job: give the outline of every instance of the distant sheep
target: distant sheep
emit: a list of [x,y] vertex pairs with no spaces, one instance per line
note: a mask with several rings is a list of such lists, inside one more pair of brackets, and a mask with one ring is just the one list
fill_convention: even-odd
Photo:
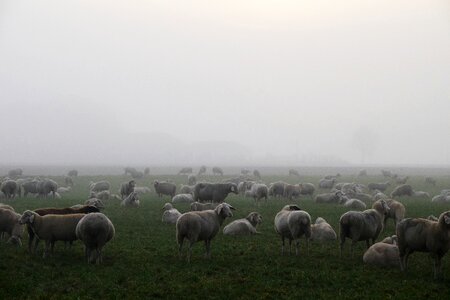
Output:
[[343,192],[337,191],[332,193],[327,193],[316,195],[315,199],[314,197],[314,202],[319,203],[339,203]]
[[431,177],[426,177],[425,179],[425,183],[430,184],[434,186],[435,186],[437,182],[436,179],[435,179]]
[[70,192],[72,189],[70,186],[68,187],[59,187],[57,190],[57,192],[61,194],[64,193]]
[[377,190],[382,192],[386,191],[386,189],[390,186],[390,182],[388,181],[387,181],[383,183],[369,183],[367,187],[368,187],[369,191],[372,191]]
[[408,181],[409,177],[410,176],[402,177],[398,177],[400,176],[396,177],[396,179],[395,179],[397,184],[404,184]]
[[79,221],[77,225],[75,230],[77,238],[83,242],[85,246],[85,252],[86,258],[88,263],[94,263],[98,264],[102,262],[102,250],[105,244],[113,238],[115,234],[115,230],[114,226],[107,216],[101,213],[93,213],[85,216]]
[[319,181],[319,188],[324,189],[331,189],[335,183],[336,181],[336,179],[335,178],[331,179],[326,179],[324,178]]
[[261,175],[259,171],[255,169],[253,172],[253,176],[260,180],[261,179]]
[[176,222],[181,215],[181,214],[177,209],[173,207],[171,203],[166,203],[163,208],[162,222],[164,223],[171,224],[176,224]]
[[185,185],[181,185],[179,192],[181,194],[193,194],[194,192],[194,187],[196,186],[192,185],[193,186]]
[[181,169],[178,173],[178,175],[189,174],[191,174],[193,171],[194,170],[190,167],[185,167]]
[[72,177],[68,176],[65,176],[64,179],[65,185],[70,187],[75,185],[74,184]]
[[357,199],[347,199],[343,205],[348,208],[359,210],[365,210],[366,208],[366,204],[363,202]]
[[16,168],[18,169],[13,169],[8,171],[8,176],[12,178],[16,178],[17,177],[22,176],[23,172],[24,171],[20,168]]
[[395,197],[408,196],[413,196],[414,192],[412,186],[407,184],[403,184],[396,187],[391,194],[392,199],[393,198]]
[[134,191],[141,195],[144,194],[150,193],[151,191],[152,190],[148,187],[135,186],[134,189]]
[[275,231],[281,236],[282,242],[282,255],[284,252],[284,247],[286,237],[289,241],[289,253],[291,253],[291,247],[292,241],[295,241],[296,255],[298,255],[299,251],[299,239],[305,235],[307,248],[309,244],[308,241],[311,236],[311,218],[309,214],[305,211],[301,210],[298,206],[294,205],[285,205],[282,209],[275,217],[274,221],[275,227]]
[[85,201],[85,205],[89,205],[97,207],[98,209],[102,209],[106,207],[105,206],[102,200],[96,198],[93,198],[89,199]]
[[175,196],[176,190],[176,185],[173,183],[165,181],[161,181],[155,180],[154,182],[154,186],[156,194],[160,197],[164,196],[162,195],[167,195],[173,197]]
[[42,197],[46,198],[50,195],[54,198],[56,198],[56,196],[58,185],[54,180],[50,179],[45,179],[43,180],[38,182],[37,186],[37,190],[40,197]]
[[77,177],[78,175],[78,171],[76,170],[72,170],[68,171],[67,175],[73,177]]
[[238,193],[237,189],[237,185],[233,183],[199,183],[195,185],[194,192],[194,201],[198,201],[202,202],[206,201],[219,202],[217,203],[223,202],[229,193],[233,193],[237,194]]
[[252,171],[248,170],[250,169],[242,168],[240,172],[241,172],[242,175],[247,175]]
[[401,270],[406,272],[409,255],[416,251],[423,252],[429,252],[434,261],[434,277],[437,278],[442,274],[442,266],[441,259],[448,251],[450,247],[450,211],[446,211],[440,215],[437,222],[418,218],[409,218],[404,220],[397,225],[396,232],[398,239],[398,245],[399,249]]
[[300,186],[300,194],[303,195],[310,195],[312,197],[314,193],[315,189],[315,188],[314,184],[310,183],[301,183]]
[[300,175],[298,171],[294,169],[289,169],[289,176],[295,176],[300,177]]
[[199,176],[207,172],[205,171],[207,170],[206,166],[201,166],[199,170],[197,175]]
[[422,191],[414,191],[413,195],[411,195],[415,198],[421,198],[426,199],[430,198],[430,194],[428,192]]
[[300,196],[301,192],[301,185],[297,184],[298,185],[286,184],[284,190],[284,197],[289,198],[287,199],[291,200]]
[[249,235],[258,233],[256,230],[256,226],[262,223],[262,217],[259,213],[255,212],[251,212],[246,218],[236,220],[224,227],[223,232],[224,235]]
[[196,176],[191,174],[191,175],[188,176],[188,185],[190,185],[191,186],[196,184],[197,182],[197,178]]
[[174,196],[171,201],[175,204],[176,203],[190,203],[194,202],[193,195],[191,194],[178,194]]
[[91,181],[89,185],[91,191],[96,192],[98,192],[106,190],[110,190],[111,186],[111,185],[108,181],[104,180],[97,182],[93,182]]
[[250,192],[255,201],[255,204],[259,204],[260,200],[264,198],[267,203],[268,195],[268,188],[265,184],[261,184],[257,183],[259,184],[253,184],[250,189]]
[[367,170],[363,169],[364,170],[360,170],[358,174],[359,177],[363,177],[367,176]]
[[121,206],[130,207],[138,207],[140,204],[140,202],[138,194],[135,192],[133,192],[125,198],[121,203]]
[[187,257],[187,261],[190,262],[191,252],[192,246],[195,242],[205,240],[206,255],[209,259],[210,255],[210,250],[211,240],[214,238],[223,222],[226,218],[234,216],[231,210],[235,209],[232,206],[226,203],[220,203],[214,210],[198,211],[187,212],[181,215],[178,219],[176,225],[176,237],[179,248],[179,255],[181,255],[183,243],[186,238],[189,242],[189,245]]
[[120,192],[121,198],[123,199],[129,196],[135,189],[136,184],[135,180],[130,180],[130,181],[122,183],[121,185]]
[[287,184],[287,183],[280,181],[276,182],[269,185],[269,195],[275,197],[280,197],[284,196],[285,191],[285,187]]
[[19,187],[16,182],[16,181],[9,179],[10,180],[5,180],[1,183],[0,187],[0,191],[4,193],[6,197],[7,198],[14,199],[18,191]]
[[224,174],[222,169],[219,167],[213,167],[212,169],[213,175],[218,175],[223,176],[223,174]]

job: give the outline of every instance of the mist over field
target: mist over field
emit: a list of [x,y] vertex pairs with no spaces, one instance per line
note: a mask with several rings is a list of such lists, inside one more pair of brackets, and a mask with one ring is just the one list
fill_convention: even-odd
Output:
[[450,166],[450,5],[448,1],[232,1],[220,2],[198,1],[0,1],[0,127],[2,131],[0,146],[0,165],[150,165],[286,166],[291,165],[329,166],[382,165],[407,165]]

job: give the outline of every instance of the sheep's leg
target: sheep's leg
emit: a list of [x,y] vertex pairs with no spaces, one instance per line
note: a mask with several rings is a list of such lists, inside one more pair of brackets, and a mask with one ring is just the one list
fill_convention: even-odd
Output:
[[406,272],[408,263],[409,255],[412,253],[410,249],[406,249],[405,252],[403,266],[404,270],[402,270]]
[[293,254],[292,253],[291,248],[292,243],[292,239],[290,237],[289,239],[289,255]]
[[351,256],[353,259],[354,246],[356,245],[357,241],[356,240],[352,240],[351,247]]
[[343,249],[345,241],[345,237],[342,235],[341,234],[340,249],[340,258],[342,258]]
[[178,251],[179,249],[179,257],[181,260],[182,256],[182,250],[184,239],[185,238],[178,238],[178,243],[179,247]]
[[211,256],[210,252],[210,248],[211,240],[205,240],[206,253],[206,257],[209,259]]
[[51,244],[51,253],[53,256],[54,249],[55,241],[52,241]]
[[300,242],[301,241],[297,240],[295,241],[296,255],[297,257],[299,253],[299,248]]
[[194,241],[190,241],[187,255],[187,260],[189,264],[190,262],[192,251],[192,247],[194,243]]
[[33,253],[36,253],[37,251],[38,245],[40,240],[37,236],[35,241]]
[[45,245],[44,253],[43,254],[43,258],[46,258],[50,247],[51,242],[49,241],[51,240],[46,240]]
[[435,257],[434,258],[434,265],[433,263],[434,269],[434,278],[435,280],[439,279],[441,274],[442,274],[441,270],[442,268],[441,257],[437,254],[435,254],[431,256]]

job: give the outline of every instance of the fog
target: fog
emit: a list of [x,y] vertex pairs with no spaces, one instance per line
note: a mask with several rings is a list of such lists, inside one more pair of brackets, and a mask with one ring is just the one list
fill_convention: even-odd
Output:
[[450,4],[447,0],[437,1],[274,1],[264,0],[242,1],[38,1],[0,0],[0,164],[101,164],[190,165],[211,164],[240,166],[311,165],[450,165]]

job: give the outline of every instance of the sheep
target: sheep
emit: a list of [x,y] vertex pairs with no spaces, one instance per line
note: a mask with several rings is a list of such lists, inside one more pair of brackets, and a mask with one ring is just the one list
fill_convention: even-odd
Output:
[[159,197],[162,197],[164,195],[169,195],[170,197],[174,197],[176,192],[176,185],[170,182],[164,181],[160,181],[156,180],[155,179],[154,184],[155,191]]
[[430,198],[430,194],[428,192],[422,191],[414,191],[413,195],[411,195],[415,198]]
[[66,176],[64,177],[64,181],[66,185],[67,186],[74,186],[74,183],[72,177],[68,176]]
[[70,186],[68,187],[59,187],[57,190],[57,192],[61,194],[64,193],[70,192],[72,189]]
[[173,202],[171,203],[190,203],[194,202],[193,195],[191,194],[178,194],[174,196],[171,201]]
[[363,177],[367,176],[367,170],[363,169],[359,171],[358,176],[359,177]]
[[267,203],[268,195],[268,187],[264,184],[253,184],[250,189],[251,194],[255,201],[255,204],[259,204],[259,202],[263,197]]
[[448,195],[438,195],[434,196],[431,200],[431,202],[436,203],[449,203],[450,201],[450,194]]
[[240,172],[242,175],[246,175],[250,174],[251,171],[250,170],[246,168],[242,168]]
[[137,170],[135,168],[131,167],[125,167],[124,169],[124,173],[125,175],[130,174],[130,176],[133,172],[137,172]]
[[319,188],[324,189],[331,189],[335,183],[336,181],[336,179],[335,178],[331,179],[326,179],[324,178],[319,181]]
[[339,202],[342,195],[343,194],[339,191],[338,191],[331,193],[327,193],[316,195],[315,199],[314,197],[314,202],[319,203],[337,203]]
[[137,192],[132,192],[129,196],[122,200],[121,205],[121,206],[132,207],[137,207],[140,205],[140,201]]
[[94,206],[100,209],[106,208],[102,200],[100,199],[95,198],[91,198],[87,200],[86,200],[84,204]]
[[14,199],[17,193],[19,187],[18,186],[15,180],[7,179],[2,182],[0,186],[0,190],[5,194],[6,198],[9,198]]
[[[38,238],[35,243],[34,252],[36,251],[39,241],[43,239],[46,243],[45,249],[43,254],[43,258],[47,257],[51,245],[51,252],[53,253],[54,245],[56,241],[67,241],[71,242],[77,239],[75,232],[75,229],[78,223],[86,214],[79,214],[57,215],[52,214],[41,216],[38,213],[28,210],[23,213],[23,214],[19,222],[21,224],[27,224],[30,229]],[[31,253],[31,242],[29,245]]]
[[374,243],[383,228],[384,218],[386,213],[389,212],[389,207],[384,200],[380,200],[381,206],[374,209],[369,209],[362,212],[354,211],[350,211],[345,213],[341,216],[339,221],[340,225],[340,254],[342,257],[342,251],[346,238],[350,238],[352,240],[351,249],[351,254],[353,257],[353,249],[355,244],[359,241],[365,240],[368,249],[370,245],[370,239]]
[[284,193],[285,187],[287,184],[287,183],[280,181],[276,182],[269,185],[269,195],[275,197],[280,197],[284,196]]
[[49,196],[49,194],[52,195],[53,198],[56,198],[56,194],[58,186],[58,185],[54,180],[50,179],[45,179],[43,180],[38,182],[37,187],[38,195],[45,198]]
[[300,177],[300,175],[298,171],[294,169],[289,169],[288,173],[290,177],[291,176],[295,176]]
[[121,198],[124,199],[130,195],[135,189],[136,183],[134,180],[130,180],[130,181],[122,183],[121,185],[120,192]]
[[188,212],[181,215],[176,222],[176,238],[179,248],[179,255],[181,256],[184,239],[189,240],[189,246],[187,254],[187,261],[190,262],[192,246],[195,242],[203,240],[205,241],[206,255],[209,259],[210,255],[210,250],[211,240],[214,238],[223,222],[228,217],[232,217],[234,208],[227,203],[220,203],[214,210],[198,211]]
[[102,262],[102,255],[101,251],[105,244],[113,238],[115,234],[115,229],[113,224],[108,217],[101,213],[93,213],[84,216],[78,223],[75,229],[76,237],[84,243],[85,247],[85,256],[88,263],[94,263],[98,264]]
[[134,189],[134,191],[141,195],[144,194],[152,192],[150,191],[152,190],[148,187],[141,187],[135,186]]
[[387,220],[390,218],[394,220],[394,227],[399,222],[404,219],[406,210],[403,204],[399,202],[392,199],[387,199],[385,200],[377,200],[377,201],[373,203],[372,208],[379,210],[380,210],[382,205],[381,201],[384,201],[389,207],[390,208],[384,219],[384,226],[386,226]]
[[403,184],[396,187],[391,194],[392,199],[393,198],[395,197],[406,196],[412,196],[414,192],[411,185],[405,184]]
[[314,184],[310,183],[300,183],[300,194],[303,195],[310,195],[311,198],[314,194],[315,188]]
[[8,171],[8,176],[12,178],[16,178],[17,177],[22,176],[23,172],[24,171],[20,168],[16,168],[18,169],[13,169]]
[[21,240],[23,231],[23,225],[19,223],[21,215],[12,210],[8,208],[0,207],[0,237],[3,233],[7,233],[10,237],[6,243],[12,243],[17,245],[22,246]]
[[99,192],[98,192],[94,194],[93,193],[94,198],[95,198],[105,201],[110,199],[111,198],[111,194],[109,190],[104,190]]
[[217,204],[213,203],[206,203],[194,202],[190,204],[191,210],[192,211],[197,211],[210,210],[215,208],[216,206],[217,208]]
[[77,177],[78,175],[78,171],[76,170],[72,170],[68,171],[67,175],[73,177]]
[[372,191],[377,190],[382,192],[386,191],[386,189],[390,186],[390,182],[388,181],[387,181],[383,183],[369,183],[367,187],[368,187],[369,191]]
[[295,240],[296,254],[297,256],[299,252],[299,239],[304,235],[306,239],[307,250],[309,247],[308,239],[309,240],[311,236],[311,217],[307,212],[302,210],[296,205],[291,204],[283,207],[281,211],[277,213],[275,217],[274,222],[275,231],[281,236],[282,242],[282,246],[281,251],[283,255],[284,253],[285,238],[289,239],[289,254],[291,254],[291,245],[293,240]]
[[198,173],[197,175],[199,176],[205,173],[206,173],[207,168],[205,167],[207,166],[201,166],[199,169]]
[[388,196],[382,192],[377,190],[374,190],[373,199],[374,200],[376,201],[382,199],[388,199]]
[[259,171],[255,169],[253,172],[253,176],[258,179],[261,180],[261,175]]
[[223,202],[229,193],[233,193],[238,194],[237,185],[233,183],[199,183],[195,185],[194,192],[194,201],[198,201],[202,202],[206,201],[219,202],[217,203]]
[[223,230],[223,235],[246,235],[257,234],[256,227],[257,225],[262,223],[262,217],[259,213],[255,212],[250,212],[246,218],[236,220],[225,226]]
[[387,170],[381,170],[382,175],[385,177],[389,177],[389,178],[393,176],[392,172]]
[[409,176],[405,176],[407,177],[396,177],[396,183],[399,184],[405,184],[409,178]]
[[176,224],[176,222],[181,215],[181,214],[177,209],[173,207],[171,203],[166,203],[163,207],[164,212],[163,213],[162,218],[162,222],[170,224]]
[[111,186],[111,185],[108,181],[104,180],[97,182],[93,182],[91,181],[89,185],[90,191],[97,192],[103,191],[106,190],[110,190]]
[[385,238],[381,241],[381,243],[392,244],[398,244],[398,239],[396,235],[391,235],[393,236],[389,236]]
[[194,192],[194,187],[196,186],[192,185],[193,186],[185,185],[181,185],[179,192],[181,194],[193,194]]
[[35,179],[33,179],[33,180],[22,183],[23,195],[25,198],[28,194],[29,193],[34,194],[38,194],[38,188],[39,180]]
[[336,179],[341,176],[340,173],[335,174],[337,175],[327,175],[323,178],[327,180]]
[[289,200],[292,200],[293,197],[297,197],[300,196],[301,192],[301,187],[299,184],[295,185],[287,184],[284,189],[284,197],[289,198]]
[[382,242],[378,242],[369,247],[366,251],[363,256],[363,262],[366,264],[372,265],[380,267],[398,267],[400,264],[399,249],[396,244],[390,244]]
[[181,169],[178,173],[178,175],[180,175],[191,174],[193,171],[194,170],[190,167],[185,167]]
[[344,207],[345,207],[358,210],[365,210],[366,208],[366,204],[363,202],[357,199],[347,199],[345,203],[344,202]]
[[318,217],[315,222],[315,223],[311,225],[311,233],[310,240],[319,242],[334,241],[338,238],[336,233],[330,224],[328,224],[324,218]]
[[188,176],[188,185],[195,185],[197,182],[197,177],[194,175],[192,174]]
[[150,174],[150,169],[151,168],[147,167],[144,169],[144,175],[146,175],[146,176]]
[[425,179],[425,183],[430,184],[434,186],[435,186],[437,182],[436,179],[435,179],[431,177],[426,177]]
[[213,175],[218,175],[223,176],[223,170],[219,167],[213,167],[212,169]]
[[398,243],[400,259],[400,264],[401,270],[405,272],[407,268],[408,258],[414,251],[425,252],[429,252],[432,258],[434,258],[434,278],[437,279],[442,272],[442,268],[441,259],[448,251],[450,247],[450,211],[446,211],[441,214],[437,222],[419,218],[406,218],[397,225],[396,232],[398,239]]

